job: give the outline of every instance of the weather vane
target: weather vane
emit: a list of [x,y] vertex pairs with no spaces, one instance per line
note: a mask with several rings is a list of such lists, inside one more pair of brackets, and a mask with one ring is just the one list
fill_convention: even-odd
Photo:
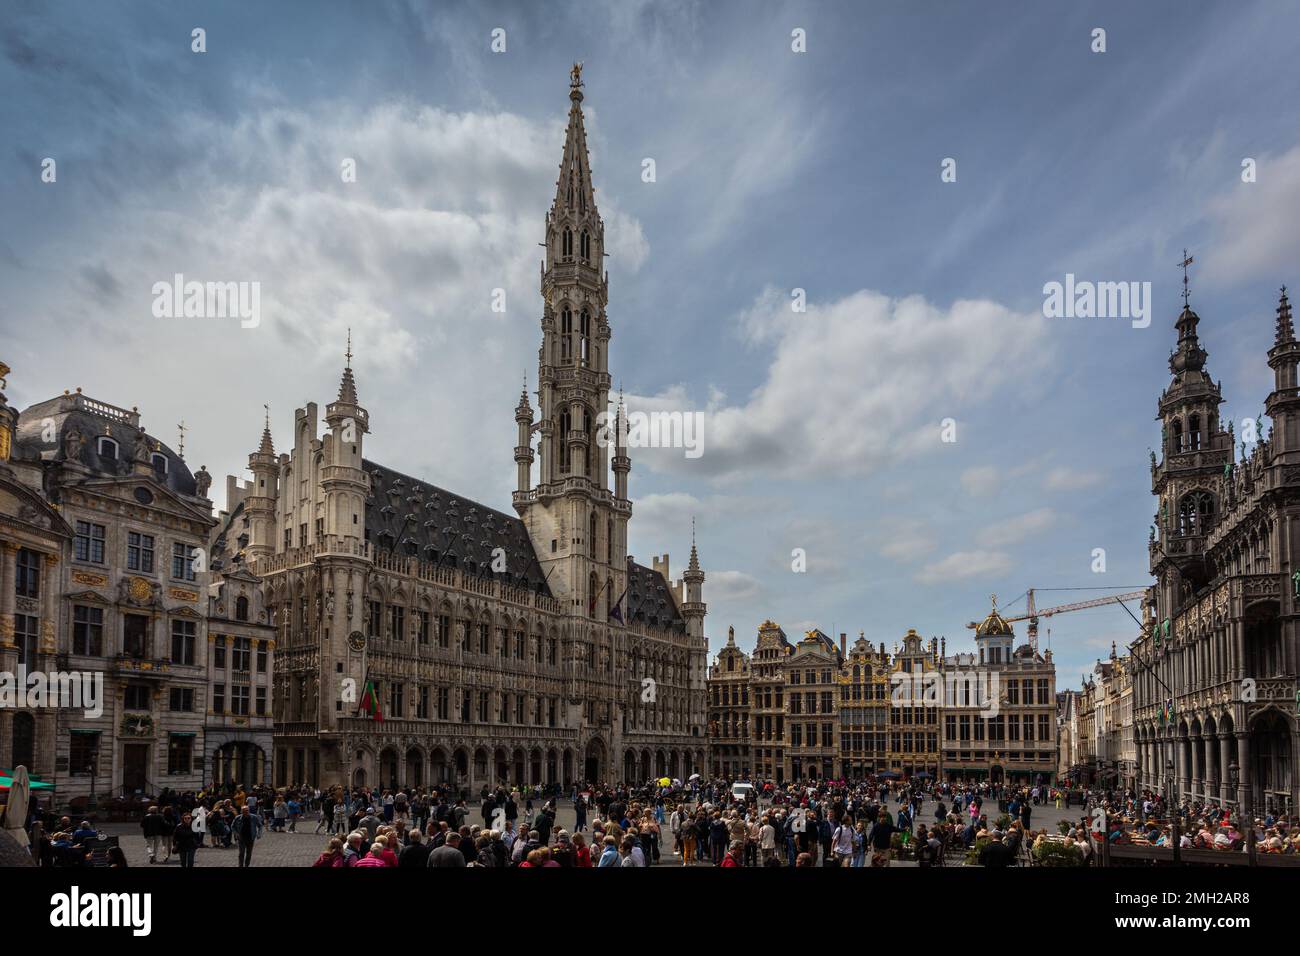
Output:
[[1184,259],[1178,264],[1183,270],[1183,295],[1185,308],[1187,308],[1189,298],[1188,275],[1188,266],[1194,262],[1194,257],[1188,255],[1187,251],[1184,247]]
[[179,435],[178,454],[180,458],[184,459],[184,447],[185,433],[187,429],[183,419],[178,424]]
[[347,330],[347,346],[345,354],[348,367],[350,367],[352,357],[350,327]]

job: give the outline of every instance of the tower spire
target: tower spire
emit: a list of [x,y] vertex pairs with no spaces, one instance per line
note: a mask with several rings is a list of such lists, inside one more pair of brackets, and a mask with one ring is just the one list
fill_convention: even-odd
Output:
[[1281,345],[1295,341],[1295,337],[1291,311],[1286,286],[1282,285],[1277,312],[1275,345]]
[[338,394],[337,403],[354,406],[359,404],[356,387],[351,367],[352,354],[350,328],[347,329],[347,345],[345,353],[346,362]]
[[258,453],[273,456],[275,455],[270,427],[269,404],[264,403],[264,411],[265,415],[264,428]]

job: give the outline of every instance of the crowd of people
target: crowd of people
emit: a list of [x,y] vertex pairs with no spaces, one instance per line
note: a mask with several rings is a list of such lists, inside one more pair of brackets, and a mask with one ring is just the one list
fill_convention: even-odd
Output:
[[[886,780],[773,782],[693,779],[687,782],[660,780],[643,785],[483,788],[472,806],[466,791],[445,787],[331,789],[240,787],[186,793],[162,792],[138,822],[150,862],[192,867],[198,849],[235,850],[239,866],[250,866],[264,833],[309,833],[328,838],[315,867],[643,867],[659,865],[738,867],[884,867],[897,860],[924,867],[948,865],[949,859],[990,867],[1036,864],[1046,856],[1073,866],[1096,862],[1103,832],[1108,843],[1187,847],[1236,851],[1252,842],[1259,853],[1300,853],[1300,836],[1286,816],[1269,813],[1244,830],[1229,810],[1188,801],[1172,807],[1158,794],[1031,785]],[[101,837],[94,825],[36,810],[31,821],[32,852],[39,866],[84,866]],[[128,865],[120,846],[109,846],[101,856],[110,867]],[[562,797],[573,819],[566,827],[559,824]]]

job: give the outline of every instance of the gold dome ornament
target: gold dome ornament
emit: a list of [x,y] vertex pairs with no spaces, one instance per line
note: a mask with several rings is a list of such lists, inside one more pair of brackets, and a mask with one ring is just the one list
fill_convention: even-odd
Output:
[[134,577],[130,579],[128,592],[132,600],[138,603],[145,603],[152,597],[152,585],[147,579],[140,577]]

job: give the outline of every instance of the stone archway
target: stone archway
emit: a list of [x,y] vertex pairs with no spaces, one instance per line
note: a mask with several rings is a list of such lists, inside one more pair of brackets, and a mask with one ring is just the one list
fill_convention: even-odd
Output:
[[397,750],[391,747],[386,747],[380,752],[379,761],[379,778],[378,782],[381,787],[396,789],[399,783],[399,758]]
[[1269,708],[1256,715],[1249,724],[1250,775],[1248,781],[1251,803],[1255,813],[1270,809],[1275,813],[1288,813],[1295,809],[1291,805],[1295,791],[1293,756],[1294,752],[1294,735],[1291,723],[1279,710]]
[[584,755],[584,761],[582,771],[582,776],[588,783],[595,784],[602,783],[605,770],[605,749],[603,741],[598,737],[593,737],[587,744]]
[[424,786],[424,761],[422,752],[413,746],[406,752],[406,768],[404,786],[419,787]]

